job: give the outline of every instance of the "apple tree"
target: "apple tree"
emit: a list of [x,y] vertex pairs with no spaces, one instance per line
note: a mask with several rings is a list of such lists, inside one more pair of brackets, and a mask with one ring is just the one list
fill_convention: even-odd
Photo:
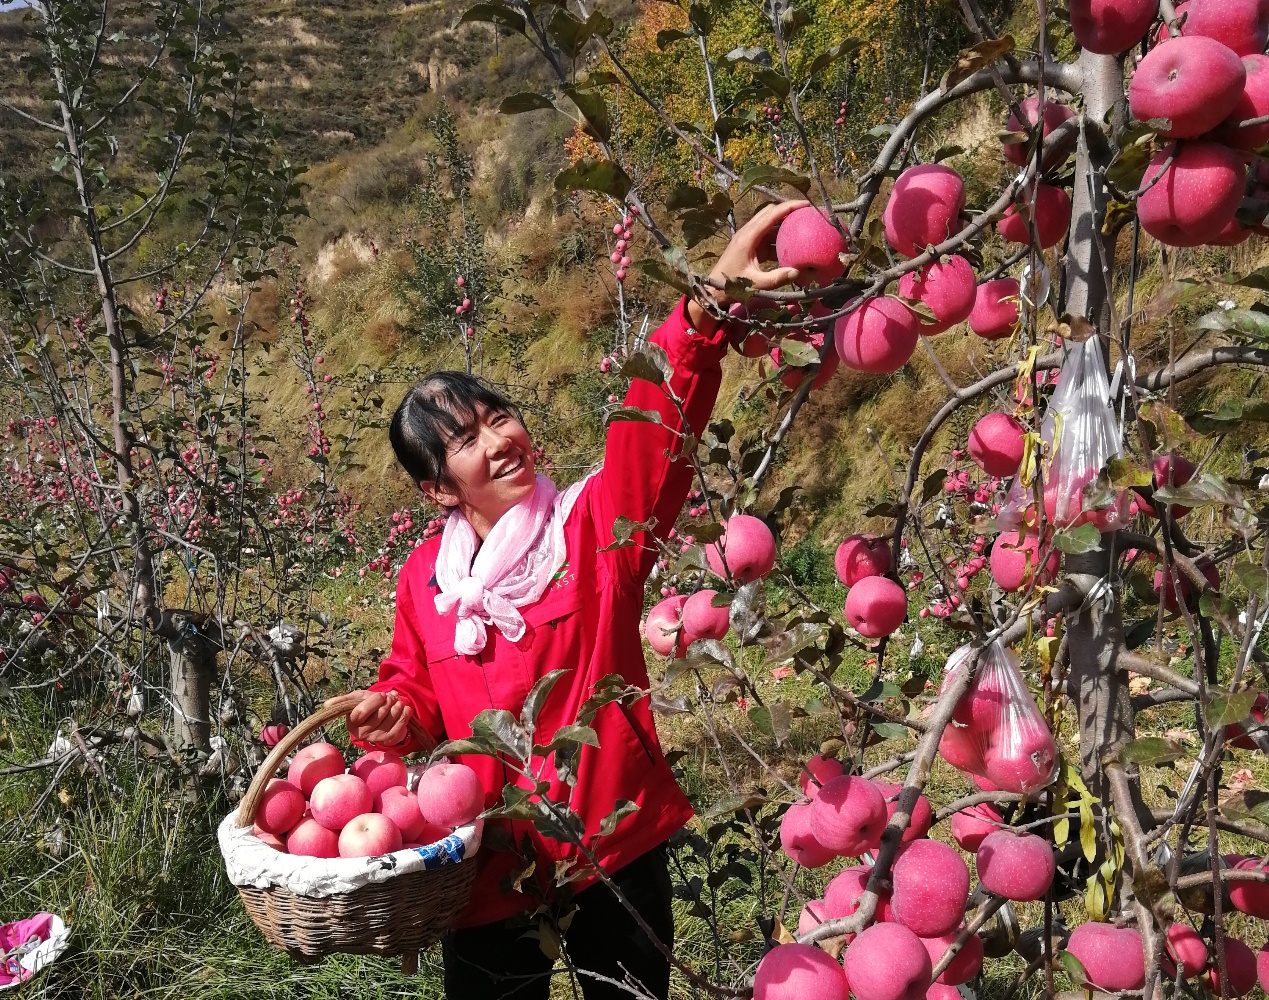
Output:
[[[701,487],[659,554],[645,636],[663,661],[647,697],[668,716],[691,720],[728,784],[676,850],[678,890],[713,947],[672,959],[696,990],[715,995],[950,998],[984,963],[1017,952],[1018,987],[1051,995],[1064,985],[1132,996],[1203,990],[1228,998],[1252,991],[1269,908],[1269,868],[1257,859],[1269,843],[1267,799],[1252,783],[1266,753],[1269,475],[1265,444],[1266,274],[1248,267],[1264,232],[1269,175],[1257,151],[1269,138],[1269,15],[1255,0],[1037,4],[1011,17],[1034,25],[1024,40],[1002,30],[1003,13],[961,0],[962,25],[930,28],[960,51],[913,77],[880,127],[852,128],[851,116],[875,103],[876,88],[842,101],[843,87],[876,76],[873,47],[805,0],[770,0],[745,12],[706,2],[653,7],[659,59],[593,5],[493,0],[463,14],[524,36],[556,76],[552,92],[508,95],[503,112],[569,114],[585,141],[555,186],[593,196],[601,217],[622,213],[643,227],[642,280],[663,282],[708,304],[747,363],[746,401],[765,407],[761,429],[744,435],[727,419],[682,436],[679,460],[693,464]],[[841,374],[910,379],[917,350],[943,384],[944,401],[904,455],[885,456],[894,477],[835,553],[844,609],[798,583],[775,540],[794,523],[795,488],[772,489],[808,402]],[[710,285],[711,252],[761,200],[808,199],[781,227],[773,255],[800,271],[799,287],[773,293]],[[943,141],[957,114],[997,106],[999,130],[970,152]],[[616,370],[661,385],[666,357],[630,342]],[[802,676],[814,695],[787,701],[756,677]],[[813,756],[793,749],[799,719],[832,735]],[[926,648],[948,665],[933,686],[908,666]],[[948,764],[968,780],[956,795],[926,786]],[[571,838],[560,803],[541,802],[544,827]],[[968,343],[977,369],[968,383],[946,363]],[[844,665],[865,655],[871,679],[852,685]],[[753,140],[779,127],[779,145]]]

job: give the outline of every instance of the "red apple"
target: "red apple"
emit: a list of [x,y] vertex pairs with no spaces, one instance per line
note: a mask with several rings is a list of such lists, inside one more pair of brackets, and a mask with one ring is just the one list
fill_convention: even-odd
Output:
[[840,358],[849,368],[873,374],[887,374],[895,372],[907,362],[915,350],[919,335],[918,319],[915,313],[900,301],[889,297],[872,298],[836,321],[835,344]]
[[320,781],[331,776],[341,774],[345,771],[345,763],[339,749],[328,743],[316,743],[303,748],[296,753],[289,766],[286,780],[299,788],[306,798],[311,797],[314,789]]
[[372,811],[373,797],[364,780],[352,774],[338,774],[324,779],[317,784],[310,798],[310,809],[313,817],[317,822],[331,830],[338,831],[356,816]]
[[406,786],[408,779],[408,772],[400,756],[387,751],[376,750],[367,753],[355,761],[348,772],[361,778],[366,784],[375,800],[387,789],[397,786]]
[[1256,230],[1242,226],[1235,217],[1214,237],[1209,241],[1211,246],[1232,247],[1240,245],[1248,240],[1255,234]]
[[[840,358],[834,345],[830,343],[828,350],[823,356],[823,361],[803,366],[791,366],[780,376],[780,380],[787,388],[796,389],[809,374],[814,373],[812,381],[812,389],[819,389],[831,379],[840,366]],[[818,352],[823,349],[826,334],[821,332],[791,334],[790,338],[810,344]],[[776,346],[771,348],[770,353],[771,363],[778,368],[784,365],[782,347]]]
[[[1070,229],[1072,206],[1070,197],[1063,188],[1041,183],[1037,187],[1034,199],[1036,232],[1040,247],[1046,249],[1057,245]],[[997,225],[1000,234],[1006,241],[1028,245],[1032,240],[1028,222],[1030,214],[1024,205],[1015,204],[1009,208]]]
[[[1234,723],[1227,728],[1226,735],[1227,745],[1244,750],[1258,750],[1257,746],[1249,734],[1247,734],[1239,723]],[[1269,696],[1262,692],[1256,699],[1249,714],[1256,723],[1263,727],[1266,716],[1266,711],[1269,707]]]
[[257,823],[252,831],[255,836],[269,847],[283,853],[288,853],[284,839],[261,829]]
[[660,655],[681,657],[685,654],[687,645],[685,634],[681,630],[681,620],[682,610],[687,600],[687,595],[675,595],[665,598],[649,610],[644,626],[644,635],[653,650]]
[[[754,329],[743,323],[729,321],[727,327],[729,343],[744,357],[753,358],[761,357],[769,351],[767,335],[760,329]],[[748,304],[741,302],[733,303],[729,309],[729,316],[739,320],[747,319],[758,313],[779,308],[776,304],[754,296]]]
[[843,961],[850,987],[857,1000],[923,1000],[932,983],[932,966],[929,954],[917,936],[904,925],[886,922],[874,924],[860,933],[848,946]]
[[417,796],[403,786],[394,786],[386,789],[376,797],[375,810],[391,819],[399,830],[403,841],[412,842],[419,841],[426,822],[419,808]]
[[1269,123],[1238,128],[1240,122],[1269,115],[1269,57],[1261,54],[1245,55],[1242,60],[1246,73],[1244,88],[1237,102],[1217,134],[1220,139],[1237,148],[1251,151],[1269,142]]
[[907,593],[901,585],[886,577],[872,576],[858,581],[848,592],[844,610],[845,616],[855,630],[865,637],[874,639],[891,634],[903,623],[907,613]]
[[688,645],[699,639],[722,639],[729,631],[729,607],[714,607],[712,602],[718,591],[706,589],[689,596],[682,606],[682,626],[684,634],[684,640]]
[[964,182],[957,172],[941,164],[921,164],[907,169],[897,178],[883,214],[886,239],[896,251],[907,257],[917,257],[928,246],[937,246],[961,230],[960,217],[965,201]]
[[772,948],[759,962],[753,984],[753,1000],[848,1000],[849,987],[846,974],[838,963],[823,950],[815,946],[795,943],[785,943]]
[[[929,800],[923,795],[919,795],[911,815],[909,824],[902,836],[901,843],[907,843],[926,836],[932,824],[933,817]],[[898,798],[903,786],[896,783],[874,782],[885,798],[887,805],[887,826],[898,807]]]
[[950,932],[961,925],[969,892],[970,878],[967,866],[955,849],[939,841],[920,838],[902,849],[892,868],[893,888],[891,906],[894,919],[922,937],[936,937]]
[[814,899],[807,901],[800,914],[796,934],[800,937],[809,933],[829,918],[822,899]]
[[[1152,487],[1136,489],[1138,510],[1147,516],[1157,518],[1157,513],[1152,503],[1154,489],[1166,486],[1176,488],[1189,483],[1196,471],[1195,465],[1182,455],[1160,455],[1154,460]],[[1168,511],[1173,518],[1181,518],[1190,513],[1190,508],[1173,504]]]
[[1165,118],[1171,126],[1160,133],[1173,138],[1193,138],[1218,126],[1235,108],[1244,90],[1246,72],[1241,58],[1225,45],[1212,39],[1187,32],[1183,37],[1171,39],[1153,48],[1138,64],[1129,88],[1130,110],[1139,122]]
[[[845,868],[831,879],[825,889],[824,908],[828,919],[836,919],[850,916],[858,910],[860,898],[866,889],[868,880],[873,869],[869,866],[851,866]],[[886,922],[892,919],[889,893],[880,892],[874,916],[876,922]],[[853,939],[855,935],[847,935],[847,943]]]
[[993,543],[989,559],[989,567],[992,577],[1000,588],[1007,592],[1016,592],[1029,586],[1043,558],[1042,582],[1056,574],[1060,560],[1060,552],[1046,543],[1041,546],[1039,537],[1031,530],[1020,537],[1018,531],[1006,531],[997,536]]
[[297,824],[304,815],[306,805],[305,798],[300,789],[290,782],[277,778],[269,780],[256,811],[255,824],[268,833],[278,836],[283,835]]
[[341,830],[338,841],[339,856],[347,858],[375,857],[402,849],[402,835],[394,822],[387,816],[376,813],[365,813],[351,819]]
[[972,267],[964,257],[952,255],[944,262],[932,261],[916,272],[907,272],[901,277],[898,287],[899,294],[904,298],[921,302],[934,313],[934,322],[919,321],[919,333],[933,335],[943,332],[969,318],[976,296],[976,279]]
[[1019,325],[1019,305],[1020,287],[1017,279],[1005,277],[981,283],[977,286],[975,303],[969,318],[970,330],[981,337],[991,340],[1011,337]]
[[[1248,880],[1229,881],[1229,896],[1235,908],[1242,912],[1261,919],[1269,919],[1269,882],[1256,882]],[[1233,865],[1234,869],[1250,871],[1269,871],[1269,860],[1261,860],[1254,858],[1244,858]]]
[[[1035,94],[1021,102],[1020,106],[1027,123],[1026,129],[1012,111],[1006,123],[1006,131],[1015,133],[1024,132],[1034,127],[1038,119],[1039,98]],[[1046,139],[1052,132],[1074,116],[1071,108],[1051,100],[1046,100],[1044,118],[1043,135]],[[1043,162],[1043,170],[1048,171],[1060,166],[1076,147],[1077,137],[1074,132],[1057,143],[1046,155]],[[1012,143],[1004,146],[1003,150],[1005,158],[1019,167],[1025,165],[1028,148],[1027,143]],[[1079,1],[1072,5],[1072,17]],[[1151,9],[1150,18],[1155,13]]]
[[1257,957],[1246,944],[1235,938],[1225,935],[1222,940],[1227,974],[1226,989],[1222,990],[1218,964],[1214,956],[1208,972],[1208,980],[1214,996],[1240,998],[1251,992],[1256,987],[1257,973]]
[[840,229],[828,219],[823,209],[807,205],[791,213],[781,222],[776,237],[776,254],[780,266],[796,268],[799,273],[798,283],[804,285],[820,285],[829,284],[844,272],[845,266],[839,255],[847,251],[847,242]]
[[801,790],[809,799],[813,800],[818,796],[820,788],[829,781],[842,775],[844,771],[842,762],[834,758],[814,755],[805,764],[799,776],[799,786]]
[[1007,413],[997,412],[987,414],[976,423],[968,438],[968,448],[971,458],[984,472],[997,477],[1009,477],[1017,472],[1023,456],[1026,428],[1019,420]]
[[736,514],[729,519],[722,537],[717,542],[706,545],[706,555],[710,570],[723,578],[727,569],[736,581],[743,584],[766,576],[774,567],[776,559],[775,541],[771,531],[762,519],[751,515]]
[[287,853],[295,855],[323,858],[339,858],[339,836],[337,832],[329,829],[319,823],[310,815],[306,815],[288,834],[285,839]]
[[1091,984],[1108,992],[1139,990],[1144,986],[1145,978],[1144,950],[1139,932],[1131,927],[1120,928],[1110,924],[1089,921],[1075,928],[1070,937],[1066,949],[1080,961]]
[[1259,982],[1263,991],[1269,994],[1269,943],[1266,943],[1257,954],[1257,969]]
[[825,848],[843,856],[856,856],[876,848],[886,824],[886,804],[881,792],[872,782],[857,776],[843,775],[828,781],[811,804],[810,828],[815,840]]
[[1193,0],[1181,32],[1186,36],[1205,36],[1220,42],[1241,56],[1263,53],[1269,34],[1269,7],[1260,0]]
[[1070,0],[1070,19],[1073,34],[1081,47],[1097,54],[1114,55],[1133,47],[1147,32],[1158,11],[1158,5],[1147,0]]
[[270,724],[263,727],[260,732],[259,738],[264,745],[271,748],[276,745],[286,736],[289,731],[289,727],[284,724]]
[[1001,828],[1003,817],[990,803],[983,803],[961,809],[951,817],[950,825],[953,838],[961,849],[969,853],[976,853],[986,837]]
[[478,776],[471,768],[459,763],[442,762],[431,765],[420,777],[416,791],[420,810],[426,819],[438,826],[453,829],[472,823],[485,808],[485,791]]
[[1168,927],[1164,965],[1170,975],[1175,975],[1177,962],[1179,962],[1182,978],[1190,979],[1200,974],[1207,966],[1209,958],[1207,946],[1200,935],[1188,924],[1176,922]]
[[[947,967],[936,979],[936,983],[953,986],[968,982],[976,976],[981,968],[984,955],[982,940],[975,934],[971,934]],[[920,939],[930,956],[932,965],[937,965],[942,956],[957,939],[962,929],[959,927],[941,936]]]
[[836,853],[819,843],[814,834],[812,827],[812,807],[810,802],[792,804],[781,819],[780,832],[780,840],[782,849],[791,860],[807,868],[820,868],[836,858]]
[[837,577],[844,586],[851,587],[866,577],[883,575],[890,570],[891,556],[888,540],[882,536],[858,534],[845,538],[836,550],[834,564]]
[[[965,725],[953,722],[946,726],[940,739],[939,753],[951,766],[968,773],[975,773],[985,770],[985,744],[979,733]],[[953,818],[953,831],[957,823]]]
[[1052,845],[1035,834],[1018,834],[1008,830],[998,830],[986,836],[976,853],[976,868],[981,885],[987,891],[1014,901],[1035,901],[1043,898],[1051,885],[1056,871],[1055,855]]
[[[1186,576],[1178,574],[1174,567],[1169,570],[1169,584],[1164,588],[1162,570],[1157,570],[1154,575],[1153,588],[1157,595],[1164,589],[1163,597],[1165,609],[1174,614],[1179,613],[1175,583],[1179,575],[1181,595],[1188,608],[1194,603],[1191,584]],[[1213,566],[1208,565],[1199,567],[1213,590],[1220,591],[1220,578],[1217,569]]]

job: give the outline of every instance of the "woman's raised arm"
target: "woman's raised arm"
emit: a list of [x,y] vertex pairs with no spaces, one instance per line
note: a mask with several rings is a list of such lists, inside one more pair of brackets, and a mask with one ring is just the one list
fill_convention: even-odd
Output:
[[[717,396],[721,378],[721,361],[726,351],[726,333],[699,303],[684,297],[649,340],[664,350],[674,371],[668,388],[681,402],[677,407],[661,385],[634,378],[623,405],[657,413],[660,423],[620,420],[612,422],[607,433],[604,467],[595,496],[601,536],[610,541],[614,520],[621,515],[641,524],[655,518],[654,537],[664,538],[672,527],[692,484],[692,463],[681,454],[682,442],[677,433],[686,430],[697,436],[704,431]],[[783,217],[808,203],[796,201],[765,206],[734,235],[709,276],[721,283],[733,278],[746,278],[758,290],[774,289],[797,279],[793,268],[762,269],[762,262],[769,260],[775,231]],[[640,544],[612,552],[621,579],[641,585],[657,558],[646,533],[631,535]],[[715,300],[722,306],[729,304],[723,291],[715,290]]]

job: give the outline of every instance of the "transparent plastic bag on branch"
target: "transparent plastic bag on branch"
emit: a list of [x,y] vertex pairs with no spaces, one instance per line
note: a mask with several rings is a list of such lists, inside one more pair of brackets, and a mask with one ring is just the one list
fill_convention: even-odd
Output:
[[[1122,454],[1122,436],[1111,405],[1109,381],[1098,337],[1092,337],[1081,343],[1068,343],[1066,355],[1040,430],[1046,458],[1042,465],[1044,511],[1047,524],[1061,529],[1089,522],[1102,531],[1113,531],[1123,526],[1129,515],[1130,491],[1086,490],[1110,460]],[[1003,529],[1039,523],[1035,514],[1033,482],[1025,482],[1022,472],[1015,479],[997,522]]]
[[[1003,790],[1025,794],[1047,786],[1057,777],[1058,751],[1044,718],[1025,683],[1016,653],[996,640],[982,651],[976,672],[941,737],[939,752],[948,762],[962,771],[980,776]],[[943,690],[947,689],[959,672],[970,668],[975,647],[967,644],[953,653],[946,664]]]

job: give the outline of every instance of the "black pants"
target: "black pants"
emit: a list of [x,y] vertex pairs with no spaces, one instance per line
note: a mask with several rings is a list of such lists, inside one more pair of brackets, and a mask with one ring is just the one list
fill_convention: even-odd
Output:
[[[628,972],[648,994],[663,999],[669,995],[669,963],[607,886],[599,882],[576,895],[577,909],[564,935],[564,953],[576,969],[585,1000],[631,1000],[632,993],[585,974],[589,971],[622,983]],[[524,925],[509,921],[451,931],[442,941],[446,1000],[545,1000],[549,996],[553,964]],[[666,849],[662,844],[609,876],[664,944],[673,947],[672,897]]]

